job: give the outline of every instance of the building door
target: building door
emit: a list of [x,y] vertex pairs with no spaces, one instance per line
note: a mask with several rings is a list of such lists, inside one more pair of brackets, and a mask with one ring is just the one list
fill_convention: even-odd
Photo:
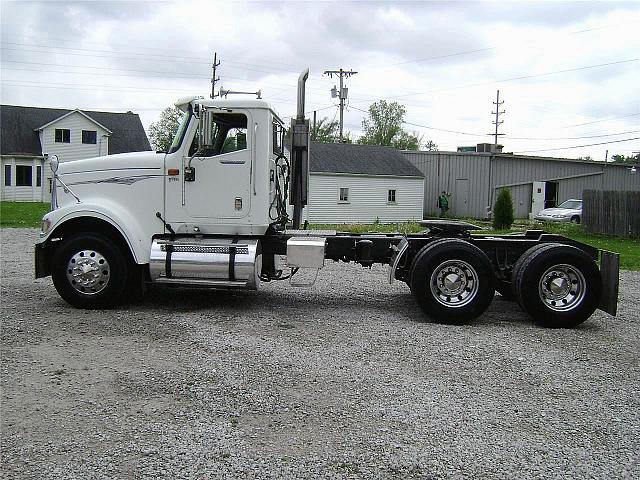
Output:
[[533,182],[531,207],[530,220],[541,211],[545,208],[545,196],[546,192],[545,185],[546,182],[535,181]]
[[469,179],[456,179],[456,187],[453,199],[455,208],[453,213],[457,216],[462,216],[464,217],[469,216]]
[[557,206],[557,202],[558,182],[551,181],[547,181],[545,184],[545,191],[544,208],[553,208]]

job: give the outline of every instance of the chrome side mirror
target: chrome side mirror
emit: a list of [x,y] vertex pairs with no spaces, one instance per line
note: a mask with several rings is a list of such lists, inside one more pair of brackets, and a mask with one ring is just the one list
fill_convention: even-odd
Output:
[[59,167],[59,161],[58,156],[54,154],[47,157],[50,163],[50,167],[51,171],[55,174],[57,171]]

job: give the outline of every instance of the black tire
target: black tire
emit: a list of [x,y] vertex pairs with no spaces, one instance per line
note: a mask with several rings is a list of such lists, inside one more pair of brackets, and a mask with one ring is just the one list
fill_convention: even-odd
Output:
[[79,234],[63,239],[62,244],[56,250],[53,257],[52,277],[55,288],[63,299],[71,305],[78,308],[89,309],[109,308],[118,304],[123,299],[125,290],[129,280],[129,263],[127,257],[115,243],[108,238],[99,234]]
[[581,222],[581,221],[580,217],[576,215],[571,218],[571,223],[580,224]]
[[[461,324],[480,316],[487,308],[495,296],[494,275],[489,259],[478,247],[459,239],[444,239],[425,246],[414,258],[409,275],[409,285],[414,296],[425,314],[438,322],[450,324]],[[449,282],[450,288],[445,287],[446,273],[454,275],[454,281]]]
[[581,250],[572,246],[551,243],[536,246],[525,252],[514,268],[513,279],[514,291],[519,304],[538,324],[551,328],[572,328],[587,320],[598,307],[602,293],[602,280],[597,266],[591,257]]

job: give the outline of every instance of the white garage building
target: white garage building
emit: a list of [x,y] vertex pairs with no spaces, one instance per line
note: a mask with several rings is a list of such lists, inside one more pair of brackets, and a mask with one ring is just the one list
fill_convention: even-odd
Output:
[[424,176],[401,152],[390,147],[350,144],[322,143],[312,142],[310,148],[310,171],[308,204],[303,213],[303,219],[313,224],[370,224],[377,220],[381,223],[403,222],[422,219]]

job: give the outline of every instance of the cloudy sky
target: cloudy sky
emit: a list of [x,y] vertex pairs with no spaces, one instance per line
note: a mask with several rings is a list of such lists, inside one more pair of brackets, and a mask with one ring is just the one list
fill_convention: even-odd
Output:
[[[296,78],[303,67],[311,68],[307,94],[307,114],[336,119],[337,109],[329,91],[336,81],[323,75],[323,70],[343,68],[359,72],[348,80],[349,106],[345,116],[345,129],[359,136],[364,112],[377,99],[396,101],[406,106],[406,128],[436,142],[442,151],[491,140],[493,103],[499,88],[504,110],[501,141],[507,151],[566,157],[590,156],[599,160],[616,153],[629,155],[640,147],[640,2],[354,2],[72,1],[1,1],[1,100],[3,104],[139,112],[145,127],[156,120],[161,110],[183,95],[210,93],[211,64],[214,50],[221,57],[220,85],[235,90],[260,90],[283,118],[295,113]],[[591,144],[602,144],[578,148],[564,148]]]

